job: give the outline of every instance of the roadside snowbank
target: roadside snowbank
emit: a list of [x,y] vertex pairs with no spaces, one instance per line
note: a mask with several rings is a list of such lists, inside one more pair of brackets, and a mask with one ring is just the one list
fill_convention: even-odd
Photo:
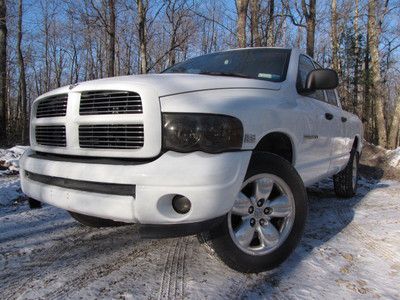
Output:
[[386,155],[388,159],[388,164],[393,167],[399,168],[400,166],[400,147],[397,148],[393,150],[386,150]]
[[17,174],[19,170],[19,160],[22,155],[24,152],[28,147],[26,146],[15,146],[9,149],[0,149],[0,176],[2,175]]
[[[396,180],[400,181],[400,147],[396,149],[392,150],[388,150],[382,147],[371,144],[364,141],[364,145],[360,162],[361,166],[360,170],[362,175],[369,177],[371,175],[375,178],[382,178]],[[363,168],[364,165],[370,168]]]

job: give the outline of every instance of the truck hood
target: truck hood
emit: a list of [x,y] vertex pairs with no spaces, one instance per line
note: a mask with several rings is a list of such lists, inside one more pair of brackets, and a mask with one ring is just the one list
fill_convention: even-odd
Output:
[[71,86],[67,86],[59,88],[42,95],[37,99],[61,93],[65,93],[71,90],[77,92],[89,90],[103,86],[114,86],[119,89],[123,89],[129,86],[134,89],[135,86],[151,89],[161,97],[177,94],[199,91],[218,89],[236,89],[241,88],[279,90],[281,87],[281,83],[270,82],[262,80],[222,76],[216,76],[193,74],[165,74],[136,75],[126,76],[114,77],[83,82]]

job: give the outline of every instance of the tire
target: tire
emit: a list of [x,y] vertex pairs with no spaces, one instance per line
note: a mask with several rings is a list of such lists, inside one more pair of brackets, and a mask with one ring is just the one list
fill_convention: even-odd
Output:
[[30,209],[37,209],[42,208],[42,203],[39,201],[32,198],[28,198],[28,202]]
[[359,154],[354,148],[351,153],[350,158],[345,168],[340,172],[336,175],[333,176],[334,185],[334,189],[336,196],[343,198],[348,198],[352,197],[356,194],[358,185],[358,177]]
[[69,211],[68,211],[71,216],[77,221],[83,225],[91,227],[99,228],[104,227],[116,227],[121,226],[128,225],[128,223],[119,222],[107,219],[100,218],[81,214]]
[[[268,153],[254,153],[252,157],[240,192],[234,206],[220,226],[212,228],[206,235],[201,238],[207,242],[223,262],[233,269],[245,273],[257,273],[273,269],[277,267],[288,258],[299,242],[302,236],[308,212],[308,200],[306,191],[302,180],[292,165],[287,161],[276,155]],[[247,240],[251,239],[248,246],[244,246],[249,241],[242,243],[234,232],[241,232],[241,228],[248,228],[250,233]],[[247,212],[249,216],[240,216],[236,214],[245,214],[249,198],[251,204]],[[279,233],[279,241],[276,240],[276,233]],[[287,217],[275,217],[280,214]],[[255,228],[252,236],[251,227]],[[263,194],[267,200],[262,200]],[[260,232],[267,232],[266,236]],[[251,199],[253,191],[255,196]],[[256,248],[258,243],[261,248]],[[269,244],[272,238],[273,242]]]

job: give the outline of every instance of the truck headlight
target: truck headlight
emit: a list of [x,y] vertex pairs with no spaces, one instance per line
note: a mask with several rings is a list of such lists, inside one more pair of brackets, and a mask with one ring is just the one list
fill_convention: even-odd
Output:
[[233,150],[241,149],[243,137],[243,127],[241,121],[235,117],[223,115],[186,113],[163,113],[163,149],[181,152],[186,152],[201,151],[209,153],[216,153]]

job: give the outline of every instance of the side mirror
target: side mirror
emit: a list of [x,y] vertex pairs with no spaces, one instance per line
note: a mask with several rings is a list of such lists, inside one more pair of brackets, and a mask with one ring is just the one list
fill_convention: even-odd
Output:
[[307,77],[305,89],[307,91],[311,91],[327,89],[334,89],[338,86],[339,82],[337,72],[331,69],[318,69],[311,71],[307,76]]

